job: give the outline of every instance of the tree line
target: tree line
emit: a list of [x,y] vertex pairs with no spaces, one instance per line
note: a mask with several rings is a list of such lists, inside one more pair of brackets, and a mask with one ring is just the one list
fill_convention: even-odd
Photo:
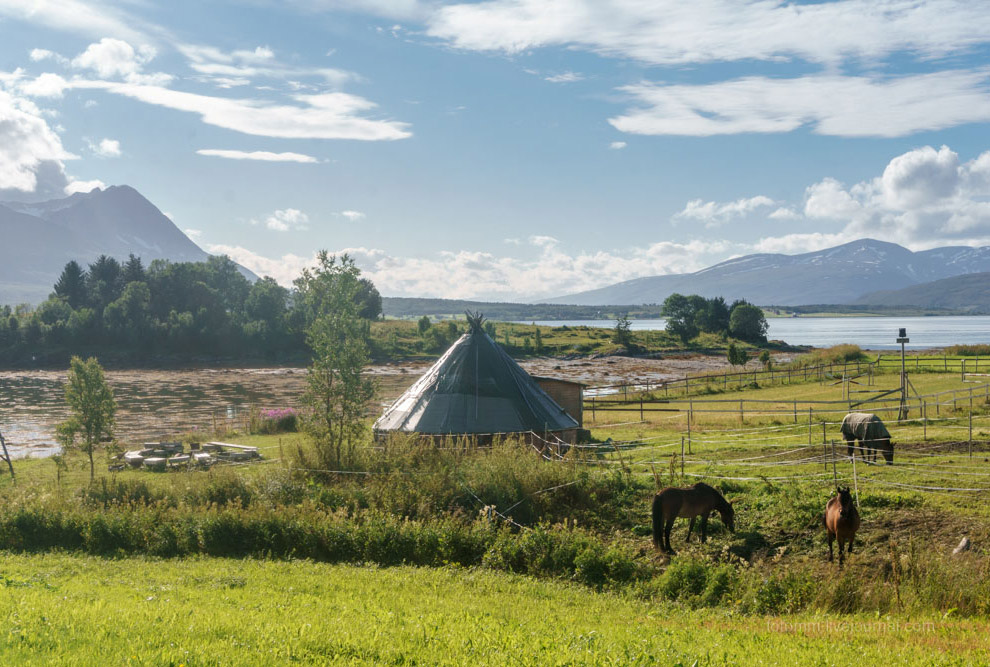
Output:
[[768,325],[762,309],[744,300],[736,300],[730,305],[721,297],[707,298],[697,295],[687,296],[675,293],[667,297],[662,306],[661,311],[662,316],[667,318],[665,330],[670,334],[679,338],[685,344],[703,332],[729,336],[752,343],[766,343]]
[[[48,299],[35,308],[24,305],[0,308],[0,358],[8,361],[80,350],[111,351],[113,356],[145,357],[160,354],[187,356],[199,355],[289,357],[307,354],[306,330],[320,314],[312,295],[312,281],[304,274],[289,289],[267,276],[251,283],[228,256],[213,256],[203,262],[178,262],[155,260],[146,268],[140,258],[132,254],[124,263],[104,255],[84,268],[78,261],[67,262]],[[370,321],[381,316],[381,297],[370,279],[359,278],[354,298],[359,317]]]

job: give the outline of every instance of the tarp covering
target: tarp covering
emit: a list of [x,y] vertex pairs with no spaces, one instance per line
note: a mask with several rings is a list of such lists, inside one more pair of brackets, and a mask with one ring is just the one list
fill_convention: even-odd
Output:
[[481,317],[469,318],[469,331],[460,337],[429,370],[387,409],[374,425],[375,432],[401,431],[428,434],[477,434],[558,431],[578,428],[578,422],[569,415],[496,343],[481,329]]
[[843,419],[841,426],[841,432],[846,439],[854,438],[862,442],[886,439],[890,439],[890,434],[880,418],[874,414],[866,413],[849,413]]

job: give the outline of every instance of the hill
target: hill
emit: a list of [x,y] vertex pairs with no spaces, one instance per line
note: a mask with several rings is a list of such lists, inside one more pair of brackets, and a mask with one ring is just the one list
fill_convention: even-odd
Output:
[[383,312],[387,317],[404,318],[427,316],[445,316],[462,317],[466,311],[481,312],[487,319],[503,321],[562,320],[613,319],[621,315],[642,319],[656,318],[660,317],[660,308],[634,305],[578,306],[559,304],[532,304],[501,302],[490,302],[428,298],[383,297]]
[[[0,202],[0,236],[4,241],[0,246],[0,303],[11,304],[24,302],[37,303],[45,299],[66,262],[73,260],[85,264],[104,254],[123,260],[132,253],[141,257],[146,265],[156,259],[189,262],[204,261],[210,256],[192,241],[166,216],[135,189],[125,185],[105,188],[39,203]],[[247,278],[257,279],[250,271],[240,268]]]
[[912,305],[928,308],[945,308],[956,309],[976,314],[990,313],[990,272],[983,272],[942,279],[897,290],[885,290],[873,292],[860,297],[855,303],[863,305],[882,304],[892,306]]
[[855,303],[865,294],[882,290],[892,290],[959,275],[990,271],[990,248],[950,247],[914,252],[896,244],[869,239],[862,239],[835,247],[799,255],[757,254],[731,259],[694,273],[646,277],[623,282],[594,290],[548,299],[547,303],[585,305],[624,303],[657,304],[675,292],[713,297],[722,296],[729,300],[742,298],[758,304],[784,306],[817,303]]

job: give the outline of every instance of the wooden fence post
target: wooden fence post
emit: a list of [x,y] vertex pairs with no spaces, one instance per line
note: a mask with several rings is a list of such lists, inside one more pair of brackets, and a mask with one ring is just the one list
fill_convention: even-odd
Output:
[[922,404],[923,436],[923,440],[927,441],[927,401],[922,400]]
[[813,436],[812,431],[812,409],[810,406],[808,409],[808,440],[809,446],[812,445],[812,440]]
[[969,458],[972,458],[972,446],[973,442],[972,429],[972,410],[970,410],[969,415]]
[[681,442],[681,466],[682,480],[685,476],[684,471],[684,438],[682,435]]
[[744,402],[741,398],[740,400],[740,404],[739,408],[740,412],[740,424],[744,426]]

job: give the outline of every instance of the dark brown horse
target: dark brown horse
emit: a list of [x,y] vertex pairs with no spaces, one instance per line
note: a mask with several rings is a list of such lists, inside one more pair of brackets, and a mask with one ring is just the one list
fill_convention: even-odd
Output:
[[653,540],[655,546],[670,554],[674,553],[670,543],[670,534],[676,518],[689,518],[688,542],[693,529],[696,517],[700,516],[701,541],[705,543],[709,515],[714,511],[718,511],[723,522],[729,530],[734,532],[734,511],[732,505],[715,489],[704,483],[700,482],[688,488],[665,488],[655,496],[652,506]]
[[839,545],[839,562],[840,568],[844,561],[844,548],[848,541],[848,553],[852,553],[854,537],[860,525],[860,517],[849,489],[838,487],[835,496],[828,501],[822,519],[824,527],[826,528],[829,548],[829,561],[833,562],[833,543],[837,538]]

